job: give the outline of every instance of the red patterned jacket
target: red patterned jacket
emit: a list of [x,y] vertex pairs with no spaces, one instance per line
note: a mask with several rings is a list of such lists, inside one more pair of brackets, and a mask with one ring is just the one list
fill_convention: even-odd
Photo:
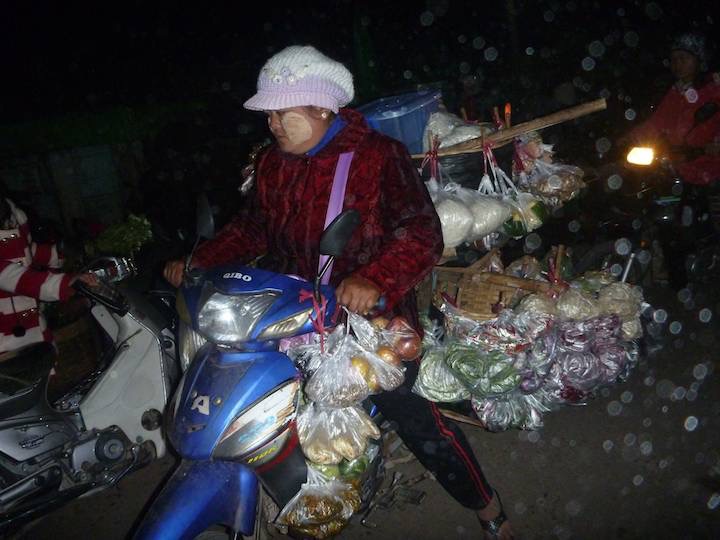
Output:
[[351,273],[365,278],[378,285],[388,302],[388,310],[405,316],[417,325],[417,312],[413,288],[430,271],[441,255],[443,247],[440,223],[427,191],[403,145],[369,128],[361,114],[344,108],[340,114],[347,125],[313,157],[286,154],[273,145],[259,157],[256,169],[256,191],[249,207],[221,230],[216,237],[200,246],[192,260],[195,266],[207,267],[233,261],[247,262],[266,252],[271,256],[273,270],[311,278],[317,273],[319,240],[322,233],[335,169],[340,153],[355,151],[349,174],[343,209],[357,209],[361,216],[361,223],[349,242],[344,255],[335,262],[330,284],[336,285]]
[[[70,285],[71,276],[46,270],[43,268],[60,268],[61,262],[54,245],[35,244],[32,240],[26,215],[9,200],[6,200],[10,206],[10,228],[0,230],[0,353],[15,350],[31,344],[46,341],[51,341],[52,337],[38,309],[37,300],[48,301],[66,300],[72,293]],[[13,329],[19,326],[24,329],[24,336],[13,335]]]

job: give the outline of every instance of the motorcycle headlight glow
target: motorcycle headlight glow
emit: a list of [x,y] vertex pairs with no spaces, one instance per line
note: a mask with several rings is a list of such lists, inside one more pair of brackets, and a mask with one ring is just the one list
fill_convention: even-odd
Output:
[[213,457],[218,458],[240,460],[261,447],[288,425],[296,417],[299,385],[299,381],[293,380],[279,387],[271,393],[261,399],[235,419],[225,431],[213,452]]
[[639,165],[649,165],[653,163],[654,159],[654,152],[653,148],[647,147],[633,147],[627,155],[627,161],[632,164]]
[[233,295],[228,295],[218,292],[212,293],[204,303],[198,314],[198,327],[200,332],[211,341],[221,344],[231,344],[246,341],[260,318],[271,306],[280,294],[276,292],[269,291],[260,293]]
[[207,340],[201,335],[193,330],[189,324],[181,320],[179,324],[178,332],[181,370],[184,374],[200,348],[206,344]]
[[294,335],[308,320],[312,311],[312,307],[291,317],[282,320],[266,328],[260,335],[260,339],[278,339]]

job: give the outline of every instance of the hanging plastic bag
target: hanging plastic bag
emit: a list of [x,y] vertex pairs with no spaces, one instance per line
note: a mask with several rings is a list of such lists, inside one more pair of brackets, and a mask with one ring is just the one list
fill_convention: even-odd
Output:
[[309,465],[307,480],[296,495],[290,500],[280,513],[276,521],[280,524],[284,525],[301,534],[320,539],[328,538],[337,535],[347,524],[352,514],[360,508],[361,500],[359,492],[352,485],[333,479],[329,479]]
[[512,210],[512,206],[500,198],[502,197],[483,194],[477,191],[461,188],[456,188],[455,193],[458,197],[468,208],[472,214],[473,224],[465,240],[470,242],[481,238],[492,233],[501,228],[504,222],[510,217]]
[[470,392],[450,369],[445,362],[446,349],[441,346],[427,350],[421,362],[417,378],[413,387],[413,392],[433,402],[453,402],[462,401],[470,398]]
[[639,288],[627,283],[615,282],[604,287],[599,291],[598,302],[600,312],[604,314],[617,314],[624,321],[632,320],[638,316],[643,298],[642,292]]
[[307,458],[314,462],[322,464],[338,464],[343,458],[351,461],[362,455],[367,447],[368,439],[379,439],[381,435],[379,428],[362,408],[358,406],[335,408],[316,403],[310,403],[298,414],[297,421],[298,433],[302,449]]
[[542,415],[551,410],[536,394],[527,395],[519,392],[513,392],[502,397],[490,399],[472,399],[472,405],[476,414],[489,431],[498,432],[513,428],[528,430],[536,430],[543,427]]
[[344,334],[338,344],[321,356],[320,364],[305,385],[305,393],[310,400],[330,406],[339,407],[345,407],[361,402],[369,396],[370,390],[369,382],[356,367],[357,362],[353,362],[357,350],[356,343],[353,337],[345,333],[345,328],[341,326],[332,333],[340,332]]
[[559,296],[556,306],[559,316],[564,319],[583,320],[595,317],[600,314],[600,309],[596,300],[592,295],[580,289],[573,288],[569,288]]
[[404,317],[396,316],[391,319],[383,330],[381,330],[382,341],[393,349],[402,361],[411,361],[417,359],[422,352],[422,340],[417,332]]
[[454,190],[452,185],[448,188],[441,188],[435,179],[431,179],[426,185],[436,210],[437,215],[440,219],[444,244],[445,248],[454,248],[461,244],[465,241],[472,229],[474,221],[473,214],[466,204],[453,192]]

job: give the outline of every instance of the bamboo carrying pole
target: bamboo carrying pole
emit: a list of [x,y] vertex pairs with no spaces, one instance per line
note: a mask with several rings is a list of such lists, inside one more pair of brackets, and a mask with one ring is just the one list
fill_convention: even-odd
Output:
[[[438,151],[438,157],[478,152],[482,151],[485,142],[491,143],[495,147],[501,146],[510,142],[517,137],[529,132],[542,129],[596,112],[607,109],[606,99],[602,98],[556,112],[546,116],[522,123],[510,128],[504,129],[484,137],[484,141],[480,138],[473,139]],[[415,154],[411,157],[422,160],[425,154]]]

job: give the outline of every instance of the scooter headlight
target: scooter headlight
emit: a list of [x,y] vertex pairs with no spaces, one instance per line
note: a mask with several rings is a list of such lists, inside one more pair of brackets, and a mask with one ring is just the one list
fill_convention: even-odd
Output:
[[181,372],[185,372],[197,353],[199,349],[207,343],[207,339],[193,330],[192,326],[181,320],[179,324],[178,332]]
[[307,322],[312,312],[313,308],[306,309],[307,310],[300,312],[295,315],[282,320],[268,327],[261,333],[260,338],[268,340],[292,336]]
[[297,405],[299,394],[299,381],[293,380],[277,388],[272,392],[261,399],[235,419],[225,431],[221,437],[213,453],[214,458],[241,460],[247,457],[267,443],[284,429],[296,417]]
[[644,166],[652,164],[654,160],[654,152],[653,148],[649,147],[632,147],[627,156],[627,161],[632,164]]
[[270,291],[261,293],[233,295],[228,295],[218,292],[212,293],[204,303],[198,314],[198,327],[200,332],[212,342],[222,344],[233,344],[247,340],[258,321],[277,299],[280,293]]

